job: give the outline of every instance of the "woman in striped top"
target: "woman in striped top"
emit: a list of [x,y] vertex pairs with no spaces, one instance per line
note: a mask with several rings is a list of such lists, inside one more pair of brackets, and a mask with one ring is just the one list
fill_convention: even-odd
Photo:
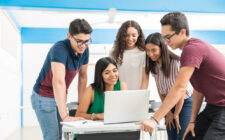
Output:
[[[146,53],[147,54],[146,61],[146,74],[149,74],[151,72],[155,80],[157,86],[158,92],[162,102],[165,98],[168,92],[174,83],[177,75],[178,75],[180,63],[179,60],[179,56],[178,56],[170,51],[168,49],[160,33],[154,33],[149,35],[145,41]],[[168,140],[181,140],[190,120],[192,108],[192,95],[193,89],[190,83],[189,82],[186,92],[185,96],[177,103],[175,107],[173,107],[167,114],[165,123],[167,127]]]

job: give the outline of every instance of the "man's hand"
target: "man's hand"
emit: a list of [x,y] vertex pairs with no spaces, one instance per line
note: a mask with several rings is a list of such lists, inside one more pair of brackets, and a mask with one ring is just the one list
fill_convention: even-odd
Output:
[[82,117],[71,117],[70,116],[66,117],[63,121],[64,122],[73,121],[86,120]]
[[167,113],[165,121],[165,125],[170,128],[169,129],[170,131],[172,126],[175,130],[175,126],[173,120],[173,113],[171,111]]
[[193,137],[195,137],[195,131],[194,133],[195,124],[193,123],[189,123],[189,124],[185,132],[182,140],[184,140],[187,134],[191,131]]
[[143,131],[152,133],[154,129],[157,125],[157,124],[154,120],[150,119],[145,120],[140,122],[135,123],[143,126],[142,127],[141,129],[143,130]]

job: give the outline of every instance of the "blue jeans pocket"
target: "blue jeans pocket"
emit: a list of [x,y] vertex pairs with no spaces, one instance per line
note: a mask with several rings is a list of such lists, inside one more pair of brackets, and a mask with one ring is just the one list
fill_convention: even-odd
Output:
[[48,113],[52,112],[57,111],[57,109],[56,105],[49,103],[41,103],[39,107],[39,109],[45,112],[49,112]]

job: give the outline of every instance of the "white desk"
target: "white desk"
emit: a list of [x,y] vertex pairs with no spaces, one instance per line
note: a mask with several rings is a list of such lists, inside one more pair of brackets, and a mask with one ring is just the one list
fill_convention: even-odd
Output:
[[72,122],[63,122],[62,125],[63,123],[62,131],[64,132],[65,138],[66,140],[70,140],[71,138],[70,134],[71,135],[73,136],[73,134],[78,134],[77,140],[86,140],[91,138],[91,140],[97,140],[106,139],[111,140],[109,139],[116,140],[114,139],[121,140],[119,139],[139,140],[140,136],[140,131],[141,125],[137,125],[134,123],[130,123],[112,124],[108,124],[104,125],[104,123],[99,121],[100,122],[92,121],[88,120],[85,124],[84,122],[86,121]]

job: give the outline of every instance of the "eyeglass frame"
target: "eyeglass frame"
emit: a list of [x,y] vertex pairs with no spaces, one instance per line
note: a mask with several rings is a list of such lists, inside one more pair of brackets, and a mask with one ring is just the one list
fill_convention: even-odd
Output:
[[166,37],[164,35],[163,39],[168,42],[172,41],[170,40],[174,35],[179,34],[180,31],[175,31],[173,34],[169,35]]
[[78,39],[77,39],[73,36],[71,34],[71,38],[72,37],[75,42],[76,40],[77,45],[80,46],[85,45],[86,47],[91,44],[92,41],[90,37],[90,39],[85,41]]

